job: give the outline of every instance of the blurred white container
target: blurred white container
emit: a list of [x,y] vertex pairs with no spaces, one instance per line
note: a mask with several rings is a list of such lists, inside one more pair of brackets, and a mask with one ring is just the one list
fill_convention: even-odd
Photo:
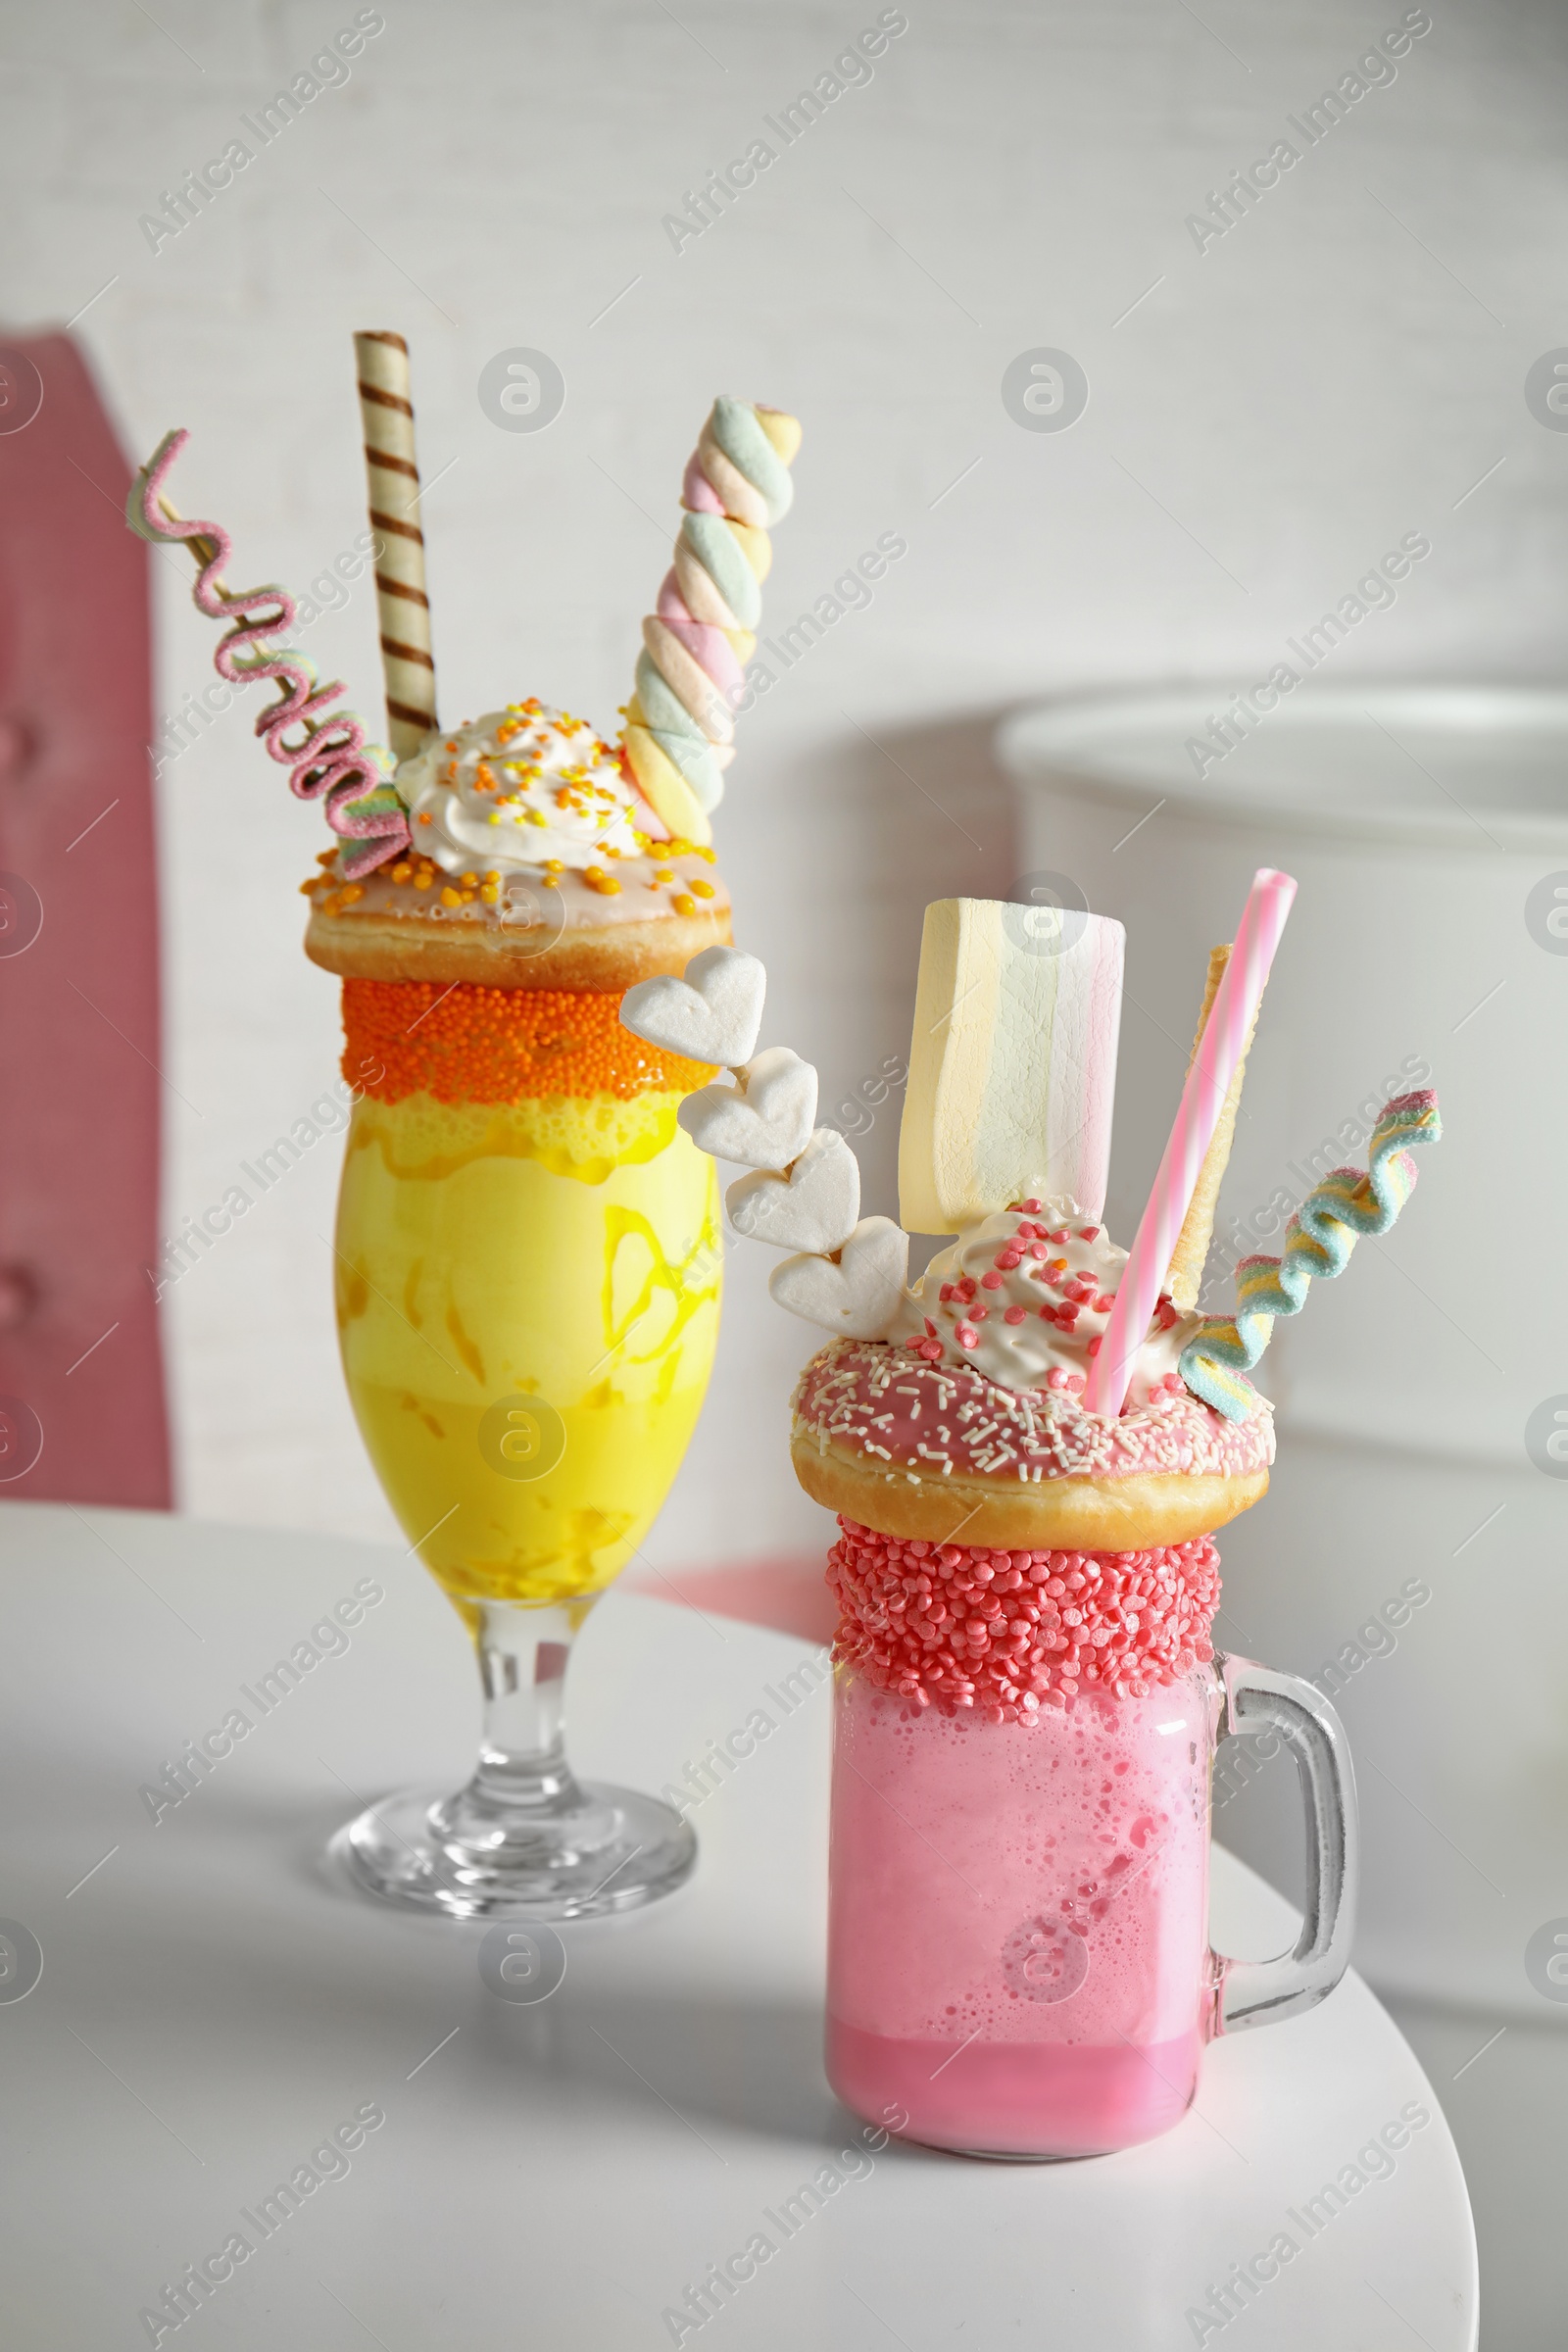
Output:
[[[1229,937],[1254,868],[1280,865],[1300,881],[1253,1052],[1204,1300],[1221,1312],[1233,1294],[1219,1255],[1277,1249],[1282,1221],[1328,1163],[1365,1163],[1364,1140],[1385,1094],[1429,1082],[1439,1090],[1446,1136],[1421,1159],[1418,1191],[1392,1236],[1362,1245],[1342,1280],[1316,1286],[1300,1318],[1279,1325],[1262,1374],[1278,1402],[1281,1460],[1271,1500],[1224,1538],[1228,1596],[1220,1633],[1231,1647],[1314,1676],[1338,1660],[1370,1839],[1357,1964],[1392,1988],[1568,2019],[1526,1973],[1525,1945],[1544,1921],[1568,1918],[1568,1474],[1526,1430],[1568,1401],[1568,693],[1505,686],[1316,686],[1306,681],[1220,757],[1210,723],[1235,708],[1231,690],[1212,685],[1091,694],[1021,710],[999,729],[999,753],[1018,791],[1020,894],[1073,898],[1127,924],[1127,975],[1108,1221],[1129,1242],[1175,1109],[1210,944]],[[1411,1577],[1432,1591],[1396,1632],[1377,1613]]]

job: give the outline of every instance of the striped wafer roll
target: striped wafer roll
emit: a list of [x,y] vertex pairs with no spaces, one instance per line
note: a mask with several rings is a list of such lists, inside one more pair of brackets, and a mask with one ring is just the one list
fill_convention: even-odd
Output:
[[[1219,1193],[1231,1153],[1248,1056],[1256,1028],[1257,1014],[1255,1010],[1241,1056],[1234,1072],[1178,1238],[1165,1285],[1175,1306],[1185,1314],[1196,1307],[1211,1240]],[[1192,1058],[1196,1059],[1232,951],[1228,944],[1211,949],[1204,998],[1194,1040]]]
[[383,330],[354,335],[368,478],[370,526],[382,544],[376,570],[380,639],[391,748],[400,760],[416,752],[437,721],[422,533],[417,518],[418,478],[407,343],[401,335]]

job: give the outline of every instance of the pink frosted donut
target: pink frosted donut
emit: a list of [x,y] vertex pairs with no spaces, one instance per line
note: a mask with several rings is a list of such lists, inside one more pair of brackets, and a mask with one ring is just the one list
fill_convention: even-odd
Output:
[[1089,1413],[1070,1392],[1007,1389],[967,1367],[930,1363],[912,1350],[882,1343],[837,1340],[809,1361],[796,1389],[792,1458],[805,1491],[843,1516],[885,1534],[930,1541],[1107,1552],[1176,1544],[1223,1526],[1265,1493],[1274,1449],[1271,1410],[1266,1405],[1247,1423],[1232,1423],[1185,1390],[1162,1390],[1115,1419]]

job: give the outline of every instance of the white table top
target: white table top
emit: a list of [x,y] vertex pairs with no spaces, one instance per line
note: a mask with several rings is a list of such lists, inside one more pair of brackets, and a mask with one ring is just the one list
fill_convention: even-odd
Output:
[[[3,1505],[5,1846],[0,1911],[39,1939],[44,1974],[25,1999],[0,2005],[8,2149],[3,2194],[8,2339],[33,2347],[146,2345],[140,2310],[239,2230],[255,2250],[165,2344],[263,2347],[635,2352],[697,2337],[662,2315],[760,2230],[778,2250],[700,2332],[739,2347],[1172,2346],[1236,2340],[1279,2352],[1474,2352],[1477,2301],[1475,2235],[1456,2153],[1430,2084],[1371,1991],[1353,1977],[1316,2013],[1211,2048],[1195,2111],[1158,2142],[1085,2164],[1007,2167],[889,2144],[787,2240],[764,2220],[855,2133],[820,2068],[828,1700],[820,1690],[694,1815],[703,1852],[690,1887],[633,1918],[565,1929],[566,1981],[533,2007],[496,1998],[476,1971],[483,1929],[388,1914],[342,1893],[318,1864],[326,1835],[366,1797],[406,1781],[466,1775],[476,1735],[472,1659],[459,1623],[416,1563],[380,1548],[146,1516]],[[659,1789],[808,1650],[804,1641],[622,1593],[595,1612],[574,1666],[573,1752],[580,1769]],[[341,1655],[326,1658],[157,1827],[138,1793],[368,1574],[385,1589]],[[1259,1880],[1215,1852],[1215,1939],[1257,1954],[1291,1940],[1293,1914]],[[1433,2120],[1310,2240],[1289,2219],[1412,2101]],[[242,2219],[365,2104],[386,2119],[266,2240]],[[1301,2248],[1242,2316],[1200,2332],[1188,2311],[1285,2230]]]

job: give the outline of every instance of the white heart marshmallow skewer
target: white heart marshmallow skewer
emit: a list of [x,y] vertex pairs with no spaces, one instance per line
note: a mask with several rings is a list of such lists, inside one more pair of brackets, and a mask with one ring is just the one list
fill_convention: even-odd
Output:
[[788,1174],[757,1172],[738,1180],[727,1190],[726,1206],[732,1225],[740,1235],[793,1250],[826,1254],[841,1248],[854,1232],[859,1213],[859,1169],[854,1154],[837,1129],[817,1128]]
[[765,1049],[737,1072],[738,1086],[708,1085],[683,1099],[676,1115],[681,1126],[704,1152],[756,1169],[783,1171],[804,1152],[813,1129],[818,1088],[816,1069],[786,1047]]
[[764,1001],[767,974],[760,959],[731,946],[716,946],[701,953],[687,964],[683,978],[663,973],[628,989],[620,1007],[620,1024],[646,1042],[686,1058],[737,1068],[747,1063],[755,1051]]
[[768,1287],[775,1303],[839,1335],[861,1341],[893,1339],[918,1332],[922,1323],[917,1309],[908,1297],[906,1284],[909,1238],[905,1231],[886,1216],[861,1219],[843,1246],[838,1264],[823,1255],[804,1254],[785,1259],[770,1275]]

